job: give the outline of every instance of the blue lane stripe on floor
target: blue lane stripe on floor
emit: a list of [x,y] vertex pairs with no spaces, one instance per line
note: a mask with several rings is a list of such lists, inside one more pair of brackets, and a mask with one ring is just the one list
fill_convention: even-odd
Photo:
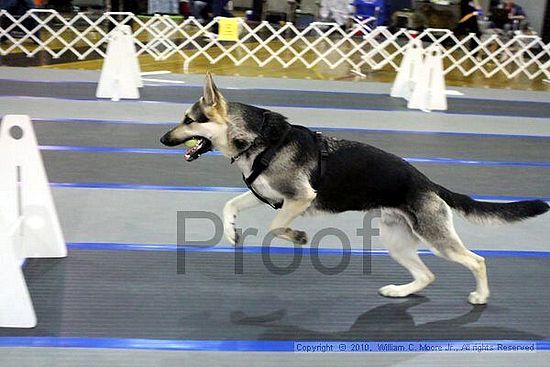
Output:
[[[145,190],[172,191],[184,191],[207,192],[226,192],[241,193],[249,190],[245,187],[230,187],[208,186],[183,186],[161,185],[136,184],[114,183],[75,182],[51,182],[49,186],[59,188],[74,188],[107,189]],[[550,202],[550,197],[511,196],[474,195],[468,195],[477,200],[500,201],[512,201],[535,200],[540,200]]]
[[[66,245],[71,250],[93,250],[116,251],[140,251],[163,252],[172,252],[181,251],[215,253],[232,253],[236,251],[247,253],[260,253],[267,249],[261,246],[245,246],[237,248],[229,245],[203,246],[182,245],[172,244],[142,244],[120,243],[98,242],[71,242]],[[360,245],[353,248],[323,248],[313,249],[306,246],[292,247],[270,246],[268,251],[273,254],[293,254],[298,252],[302,252],[307,255],[315,252],[321,255],[337,255],[348,254],[356,256],[388,256],[388,250],[382,250],[361,249]],[[550,251],[508,250],[471,250],[481,256],[490,257],[525,257],[550,258]],[[428,250],[422,249],[417,251],[419,255],[426,256],[430,256],[434,254]]]
[[[48,145],[42,145],[38,147],[44,151],[62,151],[77,152],[100,153],[112,153],[141,154],[164,155],[183,155],[186,151],[181,149],[151,148],[119,147],[93,146],[70,146]],[[507,167],[511,166],[526,167],[536,167],[545,168],[550,167],[550,162],[522,161],[496,161],[474,160],[459,159],[444,157],[404,157],[403,159],[410,163],[437,164],[460,165],[485,166],[498,166]],[[223,156],[222,152],[213,151],[203,154],[207,156]]]
[[248,189],[244,187],[229,187],[195,186],[183,186],[161,185],[135,184],[111,183],[96,183],[92,182],[88,183],[86,182],[82,183],[70,182],[50,182],[50,187],[67,188],[81,188],[104,189],[113,189],[136,190],[148,190],[171,191],[186,191],[209,192],[226,192],[241,193],[247,191]]
[[[316,130],[342,132],[384,133],[385,134],[410,134],[429,135],[452,136],[473,136],[486,137],[509,138],[544,139],[550,139],[550,136],[530,135],[507,134],[489,133],[459,132],[432,131],[420,130],[403,130],[377,129],[358,127],[330,127],[308,126],[309,129]],[[32,120],[36,122],[47,122],[95,124],[113,124],[136,125],[159,125],[174,126],[179,122],[175,121],[170,122],[162,121],[155,122],[153,121],[126,120],[109,120],[99,119],[77,118],[57,118],[53,119],[41,118],[33,118]]]
[[42,336],[40,337],[0,337],[0,347],[36,347],[69,348],[114,349],[159,350],[188,351],[254,352],[308,352],[303,348],[319,346],[335,346],[324,352],[338,352],[342,345],[351,349],[347,352],[353,352],[351,345],[361,343],[362,347],[357,352],[363,353],[376,352],[396,352],[395,348],[388,346],[403,346],[398,352],[414,352],[425,351],[420,349],[420,345],[435,347],[430,349],[436,350],[451,345],[453,352],[473,353],[472,349],[464,350],[463,346],[467,345],[487,348],[491,346],[497,351],[498,345],[510,347],[515,346],[523,346],[526,351],[550,351],[550,341],[543,340],[533,341],[489,340],[441,340],[419,341],[265,341],[243,340],[170,340],[148,339],[98,338],[64,337]]

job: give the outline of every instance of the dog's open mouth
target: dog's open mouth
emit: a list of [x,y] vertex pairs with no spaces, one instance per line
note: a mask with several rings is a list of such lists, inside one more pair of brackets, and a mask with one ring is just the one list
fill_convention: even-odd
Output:
[[206,153],[212,149],[212,145],[211,141],[203,137],[195,136],[183,142],[185,143],[193,139],[197,141],[196,145],[195,145],[187,150],[184,156],[185,160],[190,162],[198,158],[205,153]]

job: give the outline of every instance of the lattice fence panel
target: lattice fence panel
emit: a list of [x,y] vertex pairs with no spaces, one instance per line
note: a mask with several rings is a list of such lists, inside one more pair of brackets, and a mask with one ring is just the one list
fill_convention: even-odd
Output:
[[0,11],[0,55],[22,53],[32,58],[42,51],[56,59],[66,54],[73,54],[79,59],[85,59],[94,53],[104,58],[111,31],[118,25],[128,25],[132,27],[138,55],[148,55],[159,61],[174,57],[182,57],[186,70],[196,58],[202,58],[213,64],[223,61],[239,66],[245,63],[252,63],[260,67],[276,64],[285,69],[296,64],[308,68],[323,65],[332,69],[345,65],[357,71],[366,68],[373,70],[389,69],[397,70],[410,39],[419,37],[425,45],[436,44],[442,46],[446,74],[454,72],[467,77],[477,73],[489,78],[499,74],[511,79],[521,75],[531,79],[541,76],[550,78],[550,44],[546,44],[537,36],[516,35],[510,38],[505,38],[494,35],[480,39],[474,33],[459,39],[448,29],[426,29],[421,34],[403,29],[392,32],[385,27],[374,27],[375,19],[354,19],[353,27],[346,31],[336,24],[315,22],[300,30],[290,22],[278,27],[265,22],[252,26],[240,19],[240,40],[236,42],[220,42],[213,36],[217,19],[203,26],[193,18],[177,21],[168,16],[156,15],[145,20],[131,13],[120,13],[114,12],[95,15],[80,13],[67,19],[55,11],[34,9],[21,16],[13,16],[4,10]]

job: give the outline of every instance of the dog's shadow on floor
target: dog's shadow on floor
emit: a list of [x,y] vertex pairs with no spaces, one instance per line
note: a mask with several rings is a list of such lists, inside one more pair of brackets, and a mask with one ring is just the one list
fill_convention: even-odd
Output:
[[417,324],[409,312],[409,308],[431,301],[427,297],[417,296],[411,296],[404,301],[400,302],[391,302],[371,309],[361,314],[348,330],[327,333],[306,329],[295,325],[285,324],[282,320],[286,315],[286,310],[279,310],[265,315],[251,316],[239,311],[233,312],[230,319],[234,324],[259,326],[266,330],[258,336],[259,340],[382,340],[509,340],[543,340],[543,336],[510,328],[499,326],[482,326],[468,325],[478,321],[485,310],[487,306],[473,306],[469,312],[454,318],[444,319]]

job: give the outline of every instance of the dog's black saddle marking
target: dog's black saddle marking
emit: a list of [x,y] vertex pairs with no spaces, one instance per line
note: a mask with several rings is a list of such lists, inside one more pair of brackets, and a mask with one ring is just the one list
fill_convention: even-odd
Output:
[[[253,189],[252,185],[259,175],[267,169],[270,163],[275,156],[277,152],[281,147],[293,126],[289,125],[277,143],[258,154],[253,163],[251,174],[247,177],[243,176],[243,180],[250,191],[261,201],[269,205],[275,209],[279,209],[283,206],[283,201],[273,203],[259,194]],[[313,181],[314,190],[319,186],[326,171],[326,160],[328,156],[328,152],[320,132],[316,132],[316,137],[320,146],[319,161],[319,165],[317,179]]]

